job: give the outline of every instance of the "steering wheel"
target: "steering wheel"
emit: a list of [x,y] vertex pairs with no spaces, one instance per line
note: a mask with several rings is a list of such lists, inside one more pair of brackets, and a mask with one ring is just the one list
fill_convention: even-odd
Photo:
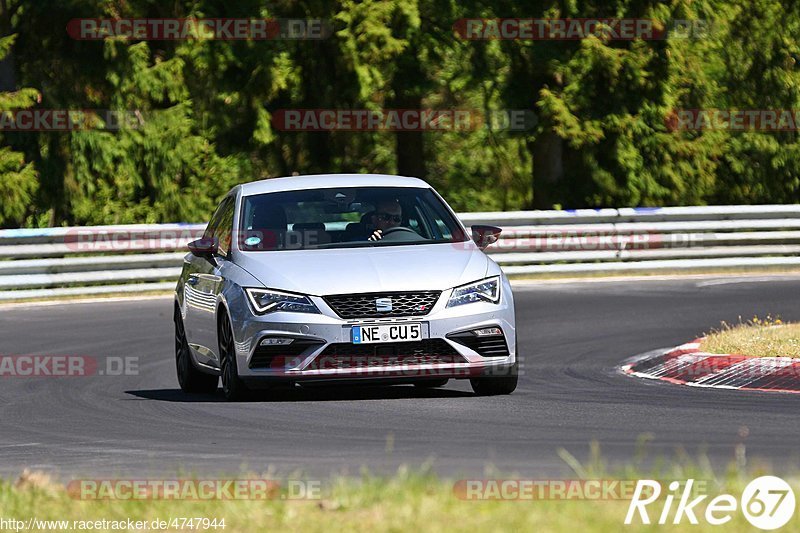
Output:
[[384,237],[390,234],[400,232],[409,232],[418,235],[417,232],[410,228],[402,226],[396,226],[382,231]]
[[389,228],[383,231],[383,236],[382,240],[393,242],[415,242],[424,240],[416,231],[410,228],[401,226],[395,226],[397,227]]

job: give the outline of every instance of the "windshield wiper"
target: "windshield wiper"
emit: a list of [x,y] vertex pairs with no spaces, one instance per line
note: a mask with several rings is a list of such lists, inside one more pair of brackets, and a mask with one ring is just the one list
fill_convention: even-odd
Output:
[[354,241],[350,242],[330,243],[316,245],[314,248],[322,249],[341,248],[350,248],[371,247],[377,245],[378,241]]

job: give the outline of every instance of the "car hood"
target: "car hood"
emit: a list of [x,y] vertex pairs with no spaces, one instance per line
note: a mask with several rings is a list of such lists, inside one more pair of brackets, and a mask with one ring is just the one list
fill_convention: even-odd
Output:
[[236,262],[269,288],[319,296],[332,294],[421,290],[443,290],[486,277],[489,258],[470,242],[465,243],[393,246],[362,248],[295,250],[267,252],[239,252]]

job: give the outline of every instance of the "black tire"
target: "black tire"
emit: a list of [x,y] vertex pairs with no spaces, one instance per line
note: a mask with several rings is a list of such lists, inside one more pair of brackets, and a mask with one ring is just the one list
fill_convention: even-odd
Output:
[[414,386],[421,388],[436,388],[445,386],[449,382],[449,378],[441,378],[439,379],[428,379],[414,382]]
[[518,375],[519,365],[517,360],[510,368],[507,375],[498,377],[488,377],[474,378],[470,379],[471,387],[475,393],[482,396],[503,395],[511,394],[516,389],[518,381]]
[[225,398],[230,401],[241,401],[247,399],[249,395],[249,391],[245,384],[238,374],[238,368],[236,362],[235,347],[232,330],[227,314],[224,310],[220,310],[222,316],[219,322],[218,336],[220,353],[221,369],[222,387]]
[[176,308],[174,320],[175,330],[176,371],[179,384],[182,391],[189,393],[196,393],[211,394],[217,391],[219,380],[217,376],[205,373],[197,369],[194,364],[191,357],[183,323],[180,313]]

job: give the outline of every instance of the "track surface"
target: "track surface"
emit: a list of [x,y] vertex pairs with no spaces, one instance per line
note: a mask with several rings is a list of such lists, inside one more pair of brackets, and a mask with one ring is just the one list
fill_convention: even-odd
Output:
[[614,370],[626,357],[686,342],[720,323],[769,313],[800,321],[800,277],[562,283],[516,288],[520,348],[525,358],[518,392],[506,397],[474,397],[465,381],[452,382],[443,390],[421,391],[409,386],[291,392],[245,404],[227,404],[220,395],[192,397],[179,392],[174,372],[170,299],[0,309],[0,354],[75,354],[99,357],[138,356],[139,375],[60,378],[0,378],[0,476],[14,476],[26,467],[47,470],[61,476],[164,476],[178,473],[217,474],[249,471],[288,474],[301,470],[310,475],[357,474],[362,464],[374,472],[392,472],[401,464],[416,466],[429,462],[437,472],[449,476],[486,476],[496,470],[531,476],[566,475],[570,472],[556,451],[561,446],[584,462],[592,440],[599,442],[602,456],[613,464],[632,460],[639,435],[652,434],[646,457],[674,458],[678,449],[695,458],[704,453],[717,466],[733,461],[736,445],[745,444],[748,459],[769,461],[777,472],[796,471],[800,461],[800,396],[696,389],[630,378]]

